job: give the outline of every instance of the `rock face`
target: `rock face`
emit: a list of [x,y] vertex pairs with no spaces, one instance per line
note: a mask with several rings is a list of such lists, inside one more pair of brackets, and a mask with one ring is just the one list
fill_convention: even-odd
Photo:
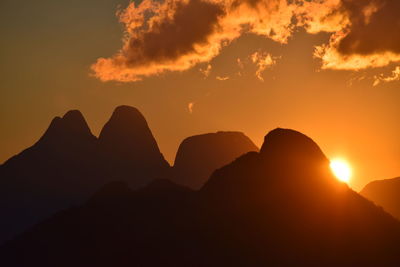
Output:
[[186,138],[180,145],[175,160],[173,168],[174,182],[195,189],[199,189],[209,178],[213,171],[231,162],[240,156],[251,151],[258,151],[258,149],[250,139],[241,132],[217,132],[193,136]]
[[371,182],[364,187],[360,193],[362,195],[376,203],[378,205],[382,207],[388,212],[400,220],[400,177],[397,178],[381,180],[378,180]]
[[1,218],[0,227],[0,243],[12,237],[26,228],[60,210],[71,206],[80,204],[107,182],[118,180],[123,180],[133,187],[141,186],[155,178],[168,177],[169,166],[159,151],[157,144],[143,116],[133,107],[121,106],[116,109],[111,118],[102,131],[99,140],[92,134],[82,114],[76,110],[67,112],[62,118],[58,117],[53,119],[48,129],[36,144],[10,159],[0,167],[0,214]]
[[212,266],[400,266],[398,247],[400,240],[400,223],[387,213],[334,178],[330,171],[329,162],[317,145],[309,138],[293,130],[278,129],[268,133],[260,153],[250,152],[214,172],[208,182],[198,191],[189,191],[164,181],[158,181],[146,188],[131,192],[122,184],[113,184],[105,188],[90,201],[81,207],[67,210],[38,225],[20,237],[0,248],[0,257],[7,266]]

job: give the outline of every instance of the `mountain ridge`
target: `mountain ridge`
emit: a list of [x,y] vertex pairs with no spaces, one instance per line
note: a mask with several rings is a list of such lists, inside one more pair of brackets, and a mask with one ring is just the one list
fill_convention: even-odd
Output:
[[[100,139],[93,135],[82,113],[77,110],[70,110],[61,117],[55,117],[40,139],[30,147],[6,161],[0,168],[0,203],[0,213],[4,219],[1,223],[0,232],[0,243],[57,211],[81,203],[102,186],[106,183],[115,180],[124,180],[134,187],[143,186],[146,182],[159,177],[168,177],[169,166],[159,151],[157,144],[144,118],[137,109],[119,106],[113,114],[112,119],[117,122],[136,111],[140,120],[127,120],[125,128],[130,127],[130,133],[143,130],[143,134],[130,135],[129,143],[132,147],[136,144],[143,145],[143,138],[150,144],[145,151],[137,151],[137,156],[133,160],[138,162],[135,166],[129,166],[132,161],[119,156],[118,153],[112,153],[104,149]],[[119,140],[118,136],[113,139],[122,142],[127,140]],[[116,127],[116,132],[123,130]],[[140,161],[136,159],[141,157]]]
[[[70,110],[61,117],[57,116],[53,119],[41,138],[31,146],[8,160],[0,166],[0,213],[4,219],[0,226],[0,243],[38,222],[46,218],[55,212],[74,205],[79,205],[107,183],[115,181],[121,181],[128,184],[133,189],[142,187],[154,180],[165,179],[174,180],[172,168],[164,158],[152,133],[145,118],[138,109],[128,106],[117,106],[98,137],[94,136],[82,113],[78,110]],[[218,168],[234,159],[238,153],[221,161],[216,158],[202,179],[207,179],[214,167]],[[226,144],[234,146],[235,142],[227,141]],[[246,139],[251,143],[248,137],[240,137]],[[184,177],[190,181],[191,177]]]
[[[155,193],[142,188],[131,193],[127,192],[128,197],[111,196],[105,204],[91,205],[86,204],[60,213],[0,248],[0,255],[14,266],[54,266],[57,262],[57,266],[86,266],[90,264],[100,266],[262,266],[399,266],[400,258],[397,249],[400,238],[400,222],[335,178],[329,168],[329,162],[323,153],[318,153],[319,147],[307,137],[299,133],[281,129],[271,133],[282,135],[265,149],[274,148],[273,152],[249,152],[214,172],[208,182],[198,191],[183,191],[174,186],[173,194]],[[299,162],[310,164],[302,170],[297,167]],[[310,155],[308,151],[317,151]],[[276,149],[283,144],[283,149]]]

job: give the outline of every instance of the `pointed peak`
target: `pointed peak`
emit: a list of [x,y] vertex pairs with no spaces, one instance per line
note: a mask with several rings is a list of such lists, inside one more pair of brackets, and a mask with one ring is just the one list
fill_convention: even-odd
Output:
[[92,134],[88,125],[81,112],[77,110],[71,110],[66,113],[62,118],[57,116],[53,119],[48,128],[42,137],[38,142],[43,142],[51,140],[54,141],[54,140],[65,139],[71,140],[76,137],[89,138],[91,139],[96,138]]
[[58,116],[54,117],[50,123],[49,128],[48,126],[48,130],[55,127],[59,127],[58,126],[62,120],[62,118]]

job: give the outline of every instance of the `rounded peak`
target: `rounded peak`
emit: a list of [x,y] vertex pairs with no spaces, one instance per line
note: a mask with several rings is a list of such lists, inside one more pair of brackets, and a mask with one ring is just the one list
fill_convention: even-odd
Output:
[[131,106],[126,105],[123,105],[116,107],[114,110],[111,118],[127,117],[131,116],[130,117],[134,116],[143,118],[143,120],[145,120],[144,117],[140,111],[136,108]]
[[76,121],[81,120],[85,121],[85,120],[82,113],[78,110],[70,110],[66,112],[62,118],[63,120],[67,120]]
[[135,108],[130,106],[123,105],[117,107],[113,112],[109,120],[105,125],[102,130],[99,139],[108,138],[110,134],[112,136],[117,133],[117,135],[126,135],[131,136],[133,132],[142,131],[149,132],[148,125],[144,117],[139,110]]
[[68,128],[75,131],[79,132],[83,132],[91,134],[91,132],[87,123],[82,113],[78,110],[71,110],[67,112],[66,112],[64,116],[62,118],[63,124]]
[[327,159],[319,147],[312,139],[305,135],[297,131],[290,129],[277,128],[271,131],[265,136],[263,145],[262,146],[260,152],[261,155],[266,156],[270,155],[275,157],[280,156],[287,158],[296,158],[304,160],[311,159]]
[[106,139],[117,136],[121,137],[123,136],[127,137],[131,137],[135,134],[132,133],[139,132],[146,133],[150,132],[148,125],[146,120],[139,110],[133,107],[124,105],[122,106],[118,106],[113,112],[110,118],[103,128],[100,134],[99,139]]
[[224,145],[234,145],[239,143],[247,145],[254,151],[258,151],[259,150],[256,145],[252,142],[250,138],[246,136],[243,132],[233,131],[217,131],[219,132],[201,134],[197,135],[190,136],[184,139],[180,145],[180,149],[189,144],[194,144],[203,145],[202,141],[203,142],[207,142],[207,145],[217,144]]
[[182,154],[200,154],[221,153],[225,154],[228,153],[227,150],[232,151],[239,151],[240,154],[235,156],[239,156],[247,152],[252,151],[259,151],[259,148],[253,143],[251,139],[242,132],[232,131],[217,131],[219,132],[208,133],[190,136],[184,139],[179,146],[175,159],[175,163],[180,161]]
[[213,171],[225,165],[230,163],[237,158],[246,153],[252,151],[258,151],[258,148],[247,136],[240,132],[216,132],[192,136],[183,140],[178,149],[174,164],[174,180],[178,183],[198,190],[209,178]]
[[195,138],[199,138],[204,137],[204,138],[209,137],[228,136],[226,137],[234,136],[247,137],[243,132],[235,131],[216,131],[218,132],[207,133],[195,135],[191,136],[185,139]]
[[390,187],[392,188],[400,186],[400,177],[397,177],[393,178],[377,180],[374,180],[365,185],[363,189],[359,192],[362,194],[369,191],[376,190],[379,186],[379,188]]

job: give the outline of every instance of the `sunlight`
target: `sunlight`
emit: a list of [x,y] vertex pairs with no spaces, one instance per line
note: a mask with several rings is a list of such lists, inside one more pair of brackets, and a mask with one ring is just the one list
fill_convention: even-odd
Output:
[[333,173],[337,178],[339,180],[348,184],[352,175],[352,171],[350,166],[347,161],[339,158],[337,158],[330,161],[330,167]]

